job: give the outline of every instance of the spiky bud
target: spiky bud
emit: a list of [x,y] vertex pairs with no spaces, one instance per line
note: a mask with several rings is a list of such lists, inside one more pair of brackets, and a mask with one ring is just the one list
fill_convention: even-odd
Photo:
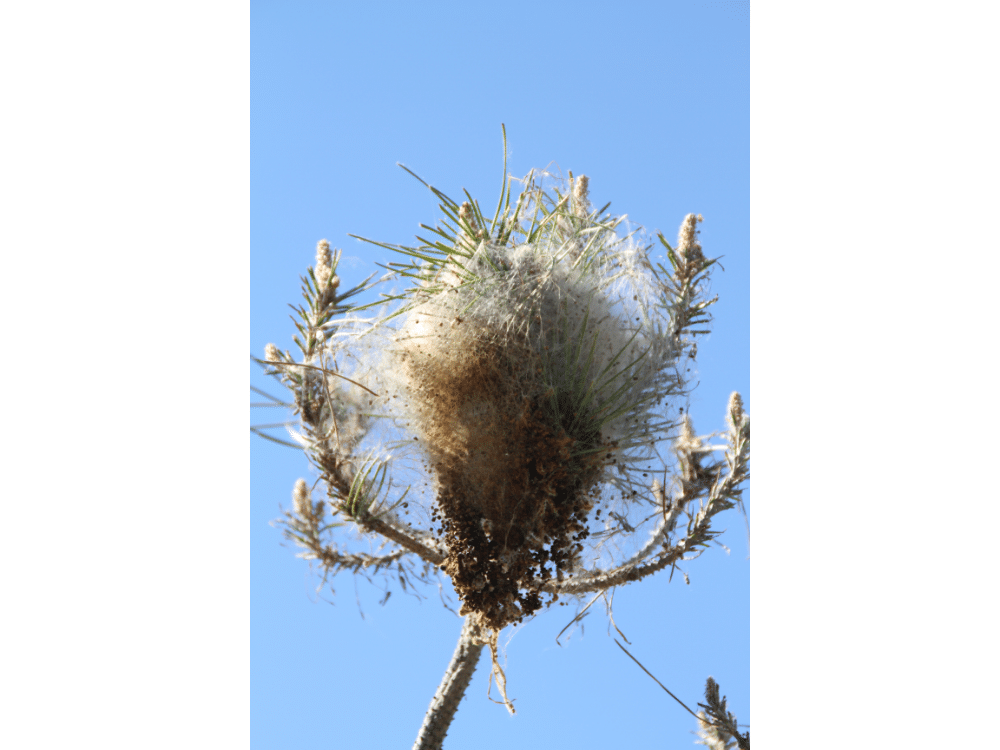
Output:
[[591,206],[589,200],[589,178],[585,175],[581,175],[574,180],[573,193],[573,211],[575,215],[581,218],[588,218]]
[[293,489],[293,506],[295,514],[303,518],[307,518],[312,516],[312,507],[309,489],[307,483],[304,479],[300,478],[296,482]]
[[332,274],[332,260],[329,242],[325,239],[321,239],[317,244],[316,257],[316,263],[314,272],[320,292],[325,289],[330,281]]
[[472,237],[478,235],[480,229],[470,202],[466,201],[460,205],[458,212],[459,219],[464,223],[471,232]]
[[727,408],[727,422],[732,432],[736,434],[742,425],[746,416],[744,411],[744,407],[741,395],[735,391],[730,396]]
[[690,266],[700,264],[704,259],[701,246],[697,239],[698,232],[697,223],[703,220],[703,216],[692,214],[687,215],[683,221],[679,232],[677,248],[678,255]]

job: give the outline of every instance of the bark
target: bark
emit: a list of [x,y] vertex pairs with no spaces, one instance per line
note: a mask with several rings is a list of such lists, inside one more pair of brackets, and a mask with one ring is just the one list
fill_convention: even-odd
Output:
[[483,648],[483,643],[474,643],[472,637],[473,629],[470,617],[466,617],[454,654],[427,712],[416,741],[412,750],[440,750],[448,729],[473,675]]

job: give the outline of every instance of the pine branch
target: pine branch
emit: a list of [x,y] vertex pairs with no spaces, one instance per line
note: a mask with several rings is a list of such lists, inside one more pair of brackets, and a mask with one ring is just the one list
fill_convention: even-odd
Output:
[[[445,560],[445,554],[437,549],[436,543],[433,547],[416,537],[414,533],[386,521],[376,518],[369,518],[359,522],[359,526],[367,531],[379,534],[409,551],[418,555],[427,562],[435,566],[441,565]],[[431,540],[430,536],[425,538]]]
[[750,732],[740,735],[736,716],[727,710],[725,696],[720,697],[720,690],[718,684],[710,676],[706,682],[705,694],[706,698],[706,704],[698,704],[701,709],[698,716],[700,727],[701,743],[714,750],[731,750],[733,739],[740,750],[750,750]]
[[477,637],[477,629],[473,622],[473,616],[465,618],[460,636],[455,651],[437,691],[433,697],[412,750],[441,750],[445,736],[474,673],[484,645]]
[[[742,491],[738,486],[749,478],[749,417],[743,413],[741,400],[736,407],[731,397],[728,416],[740,427],[730,432],[730,446],[726,454],[729,471],[721,473],[719,464],[701,465],[700,453],[705,452],[699,439],[694,438],[688,421],[686,432],[678,440],[678,451],[681,467],[681,490],[648,544],[627,562],[611,570],[597,570],[573,576],[562,581],[548,581],[540,588],[547,593],[573,595],[606,590],[612,587],[641,580],[682,560],[686,554],[708,544],[716,535],[711,526],[712,517],[738,503]],[[666,535],[673,527],[679,514],[707,491],[707,496],[694,518],[685,537],[674,544],[665,541]],[[653,562],[645,562],[658,547],[662,547]]]

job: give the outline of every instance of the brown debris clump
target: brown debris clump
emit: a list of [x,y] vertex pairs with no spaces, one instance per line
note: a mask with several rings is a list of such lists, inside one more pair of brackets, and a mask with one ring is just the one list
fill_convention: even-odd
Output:
[[574,566],[588,533],[587,518],[605,457],[600,436],[586,426],[593,423],[573,413],[569,400],[544,384],[538,359],[526,342],[491,337],[469,325],[435,335],[413,337],[403,349],[401,360],[416,407],[416,428],[437,480],[437,505],[433,517],[449,551],[443,567],[463,602],[461,614],[477,613],[484,625],[497,631],[543,607],[539,587],[553,576],[559,579]]

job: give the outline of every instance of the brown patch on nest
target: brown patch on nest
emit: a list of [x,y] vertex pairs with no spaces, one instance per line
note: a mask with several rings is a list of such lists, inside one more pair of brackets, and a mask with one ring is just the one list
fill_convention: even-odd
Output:
[[[588,419],[575,419],[566,400],[539,387],[541,368],[527,346],[465,340],[460,347],[453,337],[446,347],[432,341],[410,347],[403,360],[418,401],[418,426],[438,480],[437,506],[434,517],[450,553],[441,568],[450,576],[463,604],[461,614],[478,613],[484,625],[497,630],[543,607],[539,587],[553,576],[560,580],[571,568],[589,533],[586,521],[604,460],[600,436],[586,430]],[[561,401],[558,418],[553,398]]]

